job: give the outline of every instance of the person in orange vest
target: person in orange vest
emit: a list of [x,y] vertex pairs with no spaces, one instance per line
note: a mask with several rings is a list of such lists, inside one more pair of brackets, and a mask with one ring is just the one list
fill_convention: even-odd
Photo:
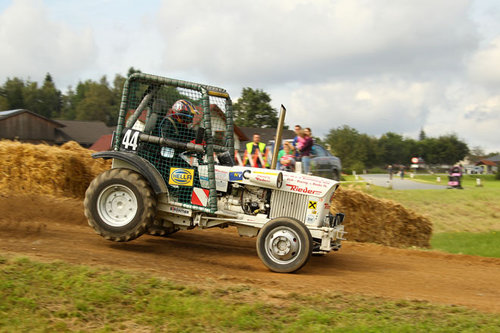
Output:
[[253,141],[246,144],[246,149],[244,155],[243,165],[248,166],[264,168],[269,166],[267,159],[268,152],[265,143],[260,142],[260,136],[257,132],[253,136]]

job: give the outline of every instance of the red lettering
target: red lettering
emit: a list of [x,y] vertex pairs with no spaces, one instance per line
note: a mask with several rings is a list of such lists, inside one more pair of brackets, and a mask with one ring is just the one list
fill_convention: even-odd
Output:
[[296,185],[287,184],[285,185],[289,186],[291,191],[308,194],[321,194],[321,191],[308,189],[307,187],[303,188],[300,187]]

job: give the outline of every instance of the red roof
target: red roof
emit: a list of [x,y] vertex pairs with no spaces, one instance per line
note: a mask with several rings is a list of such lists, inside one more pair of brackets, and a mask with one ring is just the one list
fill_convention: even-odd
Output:
[[477,162],[476,161],[476,165],[483,165],[492,166],[496,166],[498,165],[494,162],[489,160],[484,159]]
[[108,134],[100,137],[93,145],[89,147],[90,150],[99,151],[108,151],[111,147],[112,134]]
[[[147,110],[148,109],[144,109],[138,119],[144,123],[146,122]],[[129,110],[128,109],[125,119],[127,121],[129,117],[135,113],[135,110],[133,109]]]

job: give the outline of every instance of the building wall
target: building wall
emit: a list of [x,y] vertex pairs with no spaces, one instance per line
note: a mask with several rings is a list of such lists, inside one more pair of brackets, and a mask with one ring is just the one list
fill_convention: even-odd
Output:
[[38,142],[45,141],[48,143],[53,143],[55,139],[55,125],[52,123],[40,118],[26,112],[0,120],[0,138],[11,139],[11,140],[15,139],[30,142]]

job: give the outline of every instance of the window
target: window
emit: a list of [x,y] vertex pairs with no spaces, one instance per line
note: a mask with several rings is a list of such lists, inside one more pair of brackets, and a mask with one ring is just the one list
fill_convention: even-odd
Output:
[[318,157],[323,157],[328,156],[328,152],[322,147],[316,144],[314,144],[313,147],[313,154],[317,156]]

